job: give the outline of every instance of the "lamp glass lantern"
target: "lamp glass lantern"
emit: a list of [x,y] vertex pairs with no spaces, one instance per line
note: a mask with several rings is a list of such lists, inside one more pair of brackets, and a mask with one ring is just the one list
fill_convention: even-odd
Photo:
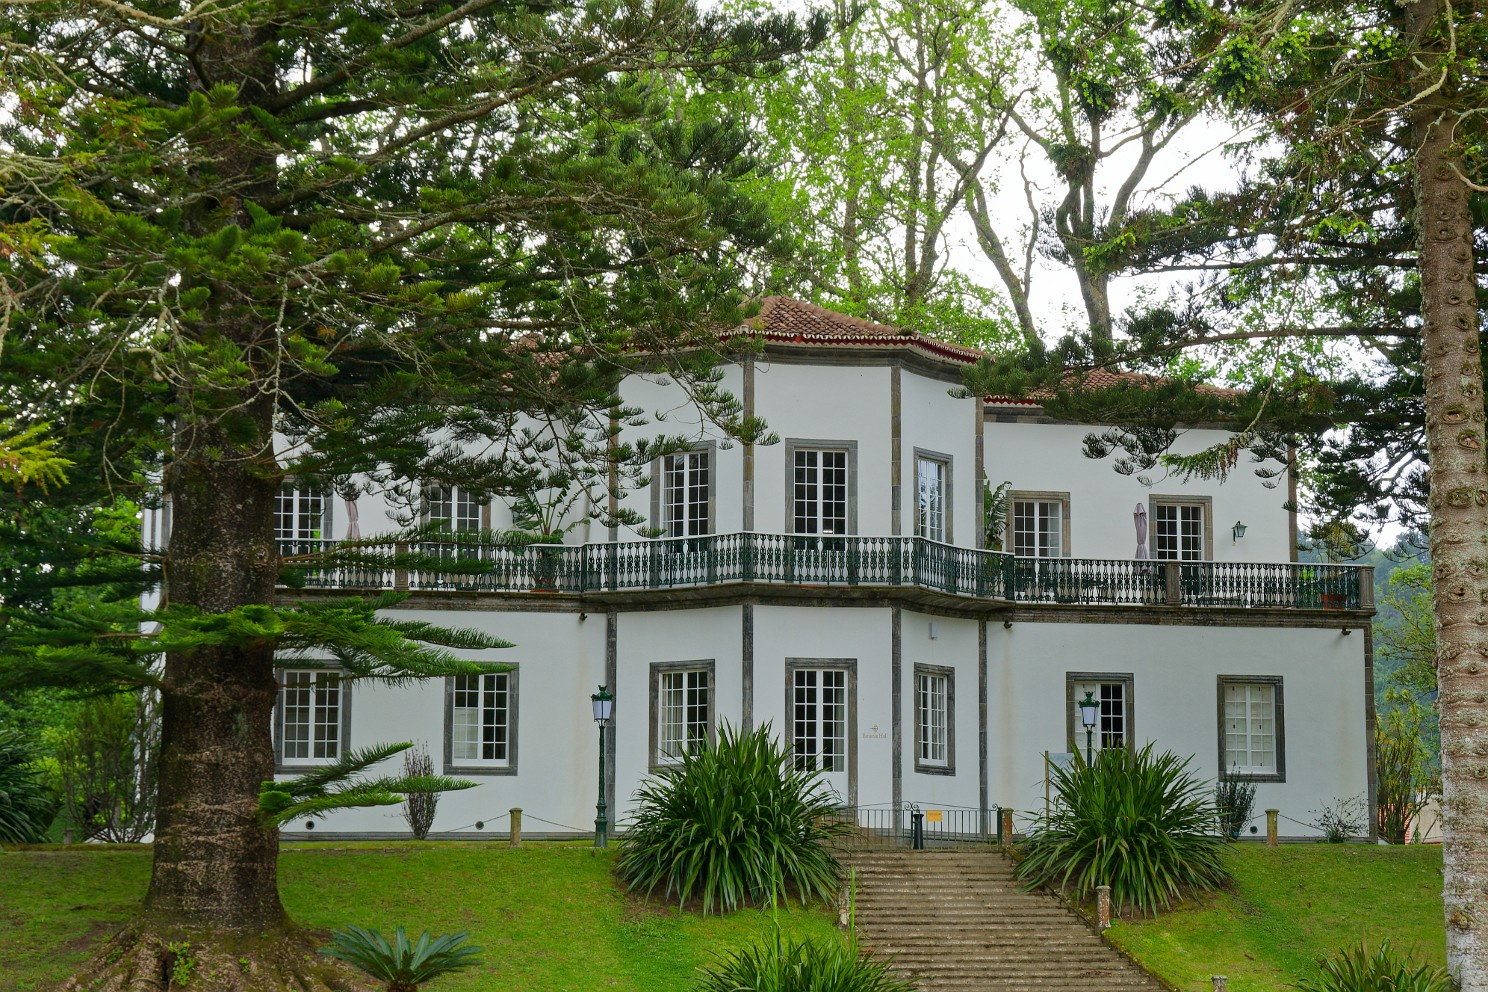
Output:
[[1238,540],[1244,537],[1247,529],[1246,525],[1237,520],[1232,529],[1233,541],[1238,542]]
[[1093,690],[1087,690],[1084,698],[1078,702],[1081,722],[1086,732],[1087,740],[1086,757],[1088,765],[1093,759],[1093,731],[1099,720],[1100,710],[1100,702],[1094,698]]
[[599,691],[591,695],[593,718],[596,723],[603,726],[609,722],[613,715],[614,697],[605,686],[600,686]]

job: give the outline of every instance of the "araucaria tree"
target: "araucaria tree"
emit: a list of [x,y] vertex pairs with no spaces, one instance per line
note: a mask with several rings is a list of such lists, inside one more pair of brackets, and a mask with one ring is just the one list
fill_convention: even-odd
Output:
[[[481,649],[500,642],[388,619],[391,602],[275,605],[280,573],[315,562],[280,555],[273,509],[282,481],[343,493],[352,485],[409,489],[409,480],[505,495],[540,484],[556,458],[559,478],[610,481],[649,454],[613,442],[617,384],[638,353],[707,355],[719,323],[736,320],[737,269],[772,240],[766,218],[737,188],[753,166],[741,128],[676,113],[673,96],[742,73],[766,71],[821,29],[775,18],[738,24],[699,14],[687,0],[605,0],[522,6],[495,0],[2,1],[0,16],[0,405],[16,436],[45,420],[75,482],[148,492],[151,478],[172,510],[168,548],[143,560],[163,589],[160,607],[146,614],[123,603],[90,613],[11,617],[3,643],[5,683],[158,688],[164,716],[152,882],[138,920],[76,978],[77,987],[121,990],[160,972],[162,942],[191,939],[200,981],[244,987],[316,989],[337,980],[286,918],[276,887],[277,831],[260,807],[260,784],[274,776],[270,730],[277,654],[313,651],[357,678],[403,679],[463,670],[450,648]],[[706,375],[689,376],[698,402],[735,434],[754,429]],[[572,464],[597,456],[618,466],[589,473]]]

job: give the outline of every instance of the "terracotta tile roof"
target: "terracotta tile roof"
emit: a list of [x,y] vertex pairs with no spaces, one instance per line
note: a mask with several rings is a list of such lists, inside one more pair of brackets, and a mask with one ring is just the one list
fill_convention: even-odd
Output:
[[759,314],[745,323],[744,327],[725,336],[745,335],[761,338],[769,343],[806,346],[909,347],[936,358],[960,364],[972,364],[982,357],[982,353],[974,349],[933,339],[914,332],[838,313],[816,305],[784,296],[770,296],[763,300]]
[[[1104,369],[1092,369],[1082,373],[1072,372],[1066,381],[1070,386],[1093,391],[1114,388],[1125,385],[1144,387],[1164,384],[1171,381],[1167,378],[1143,373],[1115,371]],[[1053,391],[1048,389],[1034,390],[1024,399],[993,396],[984,397],[984,403],[992,405],[1030,406],[1036,407],[1041,405],[1041,401],[1053,397]],[[1233,399],[1244,395],[1242,391],[1204,384],[1195,386],[1196,393],[1227,399]]]

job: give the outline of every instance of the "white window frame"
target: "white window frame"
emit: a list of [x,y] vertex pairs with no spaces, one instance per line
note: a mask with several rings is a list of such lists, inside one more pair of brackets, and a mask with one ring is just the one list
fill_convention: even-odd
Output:
[[[788,439],[785,444],[785,509],[788,532],[793,535],[810,536],[842,536],[856,533],[856,480],[857,442],[851,441]],[[836,477],[829,482],[823,481],[823,463],[829,459],[833,463],[826,468]],[[829,504],[841,504],[841,515],[828,514]],[[827,498],[826,489],[829,484],[840,498]],[[798,468],[805,474],[798,482]]]
[[[710,659],[652,663],[650,670],[651,726],[650,765],[652,771],[680,764],[683,748],[691,749],[714,741],[716,713],[715,662]],[[668,732],[674,707],[679,707],[677,714],[682,736],[673,740]]]
[[1078,706],[1088,689],[1100,704],[1099,717],[1092,738],[1091,749],[1096,753],[1111,747],[1131,748],[1133,744],[1134,680],[1132,673],[1067,673],[1067,720],[1069,744],[1072,752],[1084,753],[1086,737]]
[[952,483],[952,459],[947,455],[915,448],[915,533],[918,537],[942,543],[950,543],[953,538],[951,505]]
[[[1014,491],[1008,494],[1006,545],[1015,556],[1034,558],[1051,558],[1070,557],[1070,538],[1069,519],[1070,497],[1068,493],[1053,492]],[[1031,536],[1031,543],[1020,544],[1021,535]],[[1026,521],[1031,524],[1031,528],[1019,526]],[[1044,526],[1052,522],[1052,527]]]
[[[1285,730],[1283,680],[1278,676],[1220,676],[1218,680],[1218,734],[1220,773],[1222,779],[1285,782]],[[1256,764],[1251,760],[1255,754],[1266,749],[1258,746],[1255,737],[1270,737],[1272,762]],[[1268,720],[1270,724],[1270,733],[1255,726]],[[1237,738],[1243,738],[1243,762],[1240,749],[1234,747]]]
[[[513,775],[517,770],[519,666],[502,663],[501,667],[477,674],[450,676],[446,677],[444,774],[479,775]],[[472,741],[458,739],[462,728],[458,710],[473,709],[476,715],[474,727],[478,732],[473,742],[482,751],[486,743],[483,733],[487,709],[493,712],[493,727],[502,727],[505,739],[499,742],[504,753],[490,757],[461,753],[461,745]],[[474,708],[463,704],[462,696],[472,692],[476,695]],[[476,680],[474,687],[469,684],[472,679]]]
[[791,696],[791,744],[795,767],[799,770],[810,771],[818,768],[831,773],[848,772],[849,712],[852,703],[849,671],[841,667],[800,665],[789,670]]
[[[279,688],[276,699],[274,725],[276,768],[281,771],[295,771],[333,763],[341,757],[349,745],[351,705],[349,686],[342,671],[326,668],[284,668],[275,670]],[[294,710],[306,712],[307,721],[293,720],[293,727],[304,727],[304,737],[296,732],[291,742],[290,692],[304,694],[304,703],[295,705]]]
[[276,541],[282,544],[296,544],[306,542],[320,542],[331,534],[331,501],[324,493],[300,488],[291,481],[282,484],[275,497],[274,520]]
[[422,492],[422,520],[427,524],[446,522],[452,533],[469,533],[482,529],[485,505],[483,501],[462,487],[431,483],[424,486]]
[[948,667],[916,664],[913,669],[913,681],[915,724],[915,770],[920,773],[937,774],[954,774],[955,738],[954,703],[954,669]]
[[[1150,499],[1150,552],[1154,560],[1186,562],[1208,561],[1212,559],[1213,541],[1212,501],[1206,497],[1187,497],[1155,496]],[[1173,531],[1170,537],[1162,532],[1167,525],[1163,518],[1171,514]],[[1170,538],[1172,543],[1171,547],[1163,545]]]
[[709,535],[713,532],[714,457],[710,447],[663,456],[660,460],[661,489],[659,524],[665,538],[678,538]]

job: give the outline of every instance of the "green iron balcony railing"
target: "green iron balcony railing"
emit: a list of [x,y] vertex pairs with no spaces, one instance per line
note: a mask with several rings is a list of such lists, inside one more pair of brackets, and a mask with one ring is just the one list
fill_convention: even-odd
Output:
[[405,544],[360,542],[346,547],[328,539],[281,542],[294,587],[359,590],[380,589],[587,593],[684,589],[742,583],[809,586],[909,587],[947,595],[1012,602],[1087,605],[1205,606],[1242,608],[1343,609],[1373,608],[1371,570],[1354,566],[1317,564],[1142,561],[1123,559],[1031,558],[958,547],[915,537],[835,536],[736,533],[632,542],[565,545],[487,546],[460,542]]

